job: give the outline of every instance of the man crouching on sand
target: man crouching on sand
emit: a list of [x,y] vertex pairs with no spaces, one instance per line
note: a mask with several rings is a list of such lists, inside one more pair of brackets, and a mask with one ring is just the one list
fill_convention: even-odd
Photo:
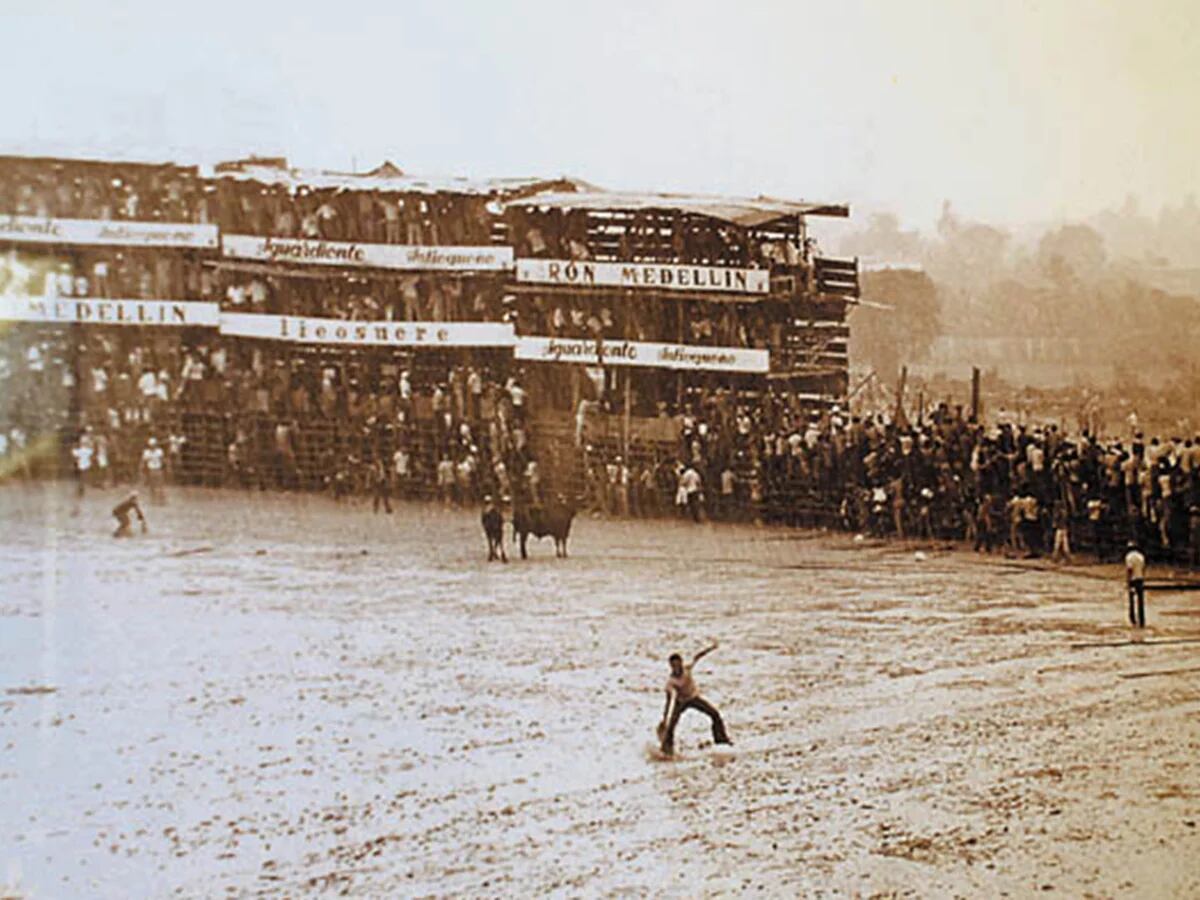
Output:
[[671,672],[666,684],[667,699],[662,720],[657,728],[662,752],[669,755],[674,752],[674,732],[679,719],[684,710],[691,708],[707,714],[711,721],[714,744],[731,744],[722,719],[717,709],[700,697],[692,675],[693,666],[704,656],[717,648],[715,643],[696,654],[691,663],[685,666],[682,657],[676,653],[669,657]]
[[118,525],[113,534],[114,538],[128,537],[132,535],[131,518],[131,513],[136,513],[141,525],[141,530],[144,535],[147,529],[146,520],[140,506],[137,492],[133,491],[123,501],[113,508],[112,513],[113,517],[117,519]]

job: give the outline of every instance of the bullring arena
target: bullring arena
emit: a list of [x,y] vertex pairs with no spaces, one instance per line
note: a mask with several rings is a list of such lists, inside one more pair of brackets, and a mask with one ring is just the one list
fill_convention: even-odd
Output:
[[[3,329],[0,404],[0,660],[0,873],[6,896],[296,895],[327,892],[372,896],[1027,896],[1193,896],[1200,893],[1200,772],[1194,583],[1200,448],[1163,435],[1163,442],[991,420],[965,403],[863,409],[849,378],[847,311],[859,302],[858,262],[822,254],[808,220],[849,215],[845,204],[611,192],[569,179],[426,180],[385,164],[367,174],[297,172],[281,160],[240,160],[210,172],[173,164],[7,157],[0,159]],[[715,641],[695,680],[724,716],[734,745],[714,748],[700,716],[683,716],[672,759],[655,745],[670,652],[692,655]],[[487,562],[479,510],[492,502],[504,513],[571,509],[569,555],[538,539],[522,561],[505,526],[509,563]],[[1121,557],[1132,539],[1151,559],[1148,628],[1127,626]],[[148,528],[114,541],[111,508],[136,487]],[[1072,564],[1047,562],[1058,531],[1072,533]]]
[[[94,525],[107,514],[105,497],[88,497],[78,518],[63,485],[7,486],[2,489],[5,693],[0,699],[0,777],[7,798],[0,821],[9,879],[35,897],[335,893],[419,896],[718,894],[762,889],[774,895],[927,896],[1027,895],[1045,890],[1069,896],[1189,896],[1200,890],[1194,859],[1200,850],[1195,676],[1169,673],[1194,664],[1195,608],[1186,593],[1154,592],[1145,642],[1131,645],[1113,580],[931,550],[769,528],[580,519],[568,560],[555,559],[548,540],[532,546],[529,561],[487,565],[475,515],[408,503],[383,523],[365,507],[305,496],[171,489],[166,507],[147,506],[148,536],[114,543]],[[712,750],[702,720],[683,719],[675,762],[650,757],[668,649],[690,652],[712,637],[721,645],[696,671],[701,688],[723,710],[735,743],[729,754]]]

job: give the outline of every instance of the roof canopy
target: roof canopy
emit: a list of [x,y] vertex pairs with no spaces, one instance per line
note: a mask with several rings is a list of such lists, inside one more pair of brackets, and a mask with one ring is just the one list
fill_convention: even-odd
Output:
[[558,184],[542,178],[526,177],[481,179],[452,176],[413,176],[404,174],[392,164],[386,163],[367,174],[362,174],[286,168],[270,165],[242,164],[235,168],[217,172],[217,178],[257,182],[263,184],[283,186],[293,190],[302,188],[405,193],[439,193],[468,194],[485,196],[504,195]]
[[584,189],[577,191],[555,191],[536,194],[509,202],[508,206],[527,208],[557,209],[565,212],[574,210],[622,212],[643,211],[681,212],[723,220],[744,227],[758,226],[784,218],[808,215],[848,217],[849,205],[780,200],[766,197],[750,199],[715,196],[711,195],[631,193]]

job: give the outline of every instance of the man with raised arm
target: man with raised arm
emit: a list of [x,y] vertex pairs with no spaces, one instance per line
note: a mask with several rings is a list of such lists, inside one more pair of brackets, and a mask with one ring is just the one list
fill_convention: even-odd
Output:
[[685,665],[681,656],[676,652],[669,657],[671,674],[666,683],[666,706],[658,730],[662,752],[669,755],[673,753],[675,728],[684,710],[695,709],[707,715],[711,720],[713,739],[715,744],[731,744],[719,711],[700,696],[692,674],[695,664],[718,646],[714,643],[695,655],[690,664]]

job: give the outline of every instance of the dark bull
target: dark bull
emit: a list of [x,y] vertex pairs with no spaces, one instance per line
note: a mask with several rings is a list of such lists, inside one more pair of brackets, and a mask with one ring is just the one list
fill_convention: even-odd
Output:
[[576,512],[576,504],[561,497],[543,506],[521,504],[513,508],[513,528],[514,540],[519,542],[522,559],[527,559],[526,541],[530,534],[539,539],[548,536],[554,537],[556,557],[567,558],[567,543],[572,522]]

